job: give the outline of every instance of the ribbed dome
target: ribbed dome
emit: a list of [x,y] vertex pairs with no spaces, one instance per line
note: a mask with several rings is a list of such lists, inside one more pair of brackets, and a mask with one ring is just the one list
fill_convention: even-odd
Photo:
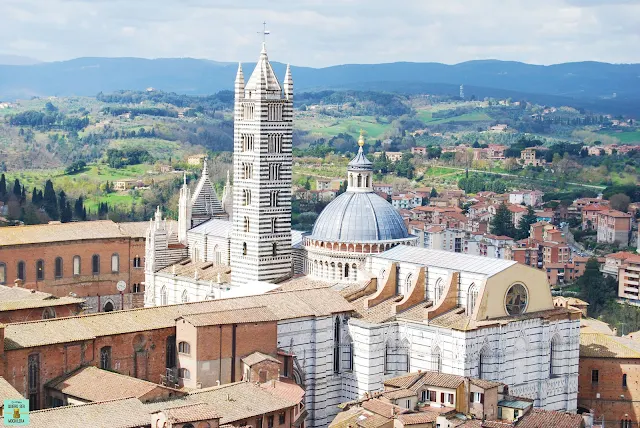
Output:
[[322,212],[316,221],[310,238],[323,241],[342,242],[369,242],[406,239],[409,235],[402,218],[396,210],[384,199],[372,192],[365,193],[357,192],[345,192],[329,204]]

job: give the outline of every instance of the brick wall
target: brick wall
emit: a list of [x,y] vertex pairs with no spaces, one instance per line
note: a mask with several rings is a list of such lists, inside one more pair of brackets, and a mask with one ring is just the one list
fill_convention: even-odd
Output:
[[[605,424],[609,426],[620,426],[620,420],[631,419],[636,427],[640,420],[640,359],[600,358],[580,358],[579,373],[578,406],[587,409],[593,409],[595,413],[595,419],[600,422],[603,415],[605,419]],[[592,370],[598,370],[598,383],[592,382]],[[627,374],[627,386],[623,387],[623,374]]]
[[[139,284],[144,281],[144,239],[124,237],[116,239],[101,239],[81,241],[69,241],[41,244],[20,245],[0,248],[0,263],[6,264],[7,276],[6,285],[12,286],[17,278],[17,267],[20,260],[25,263],[26,278],[23,287],[50,293],[56,296],[68,296],[71,291],[80,297],[109,295],[117,293],[115,285],[120,279],[127,283],[126,295],[133,291],[133,284]],[[59,256],[63,261],[63,275],[59,278],[55,278],[55,261]],[[36,265],[38,260],[44,260],[44,280],[37,280]],[[94,254],[100,256],[100,273],[95,275],[92,271],[92,258]],[[119,254],[119,272],[113,274],[111,263],[113,254]],[[80,275],[74,275],[73,256],[81,256]],[[134,268],[134,259],[137,255],[140,259],[140,268]],[[140,292],[144,291],[141,285]],[[139,303],[139,299],[133,300]]]
[[[10,323],[30,321],[42,320],[45,309],[41,307],[39,308],[19,309],[17,310],[0,312],[0,323],[6,324]],[[54,311],[56,317],[66,317],[76,315],[81,312],[80,304],[67,304],[69,305],[64,305],[49,307],[46,309]]]

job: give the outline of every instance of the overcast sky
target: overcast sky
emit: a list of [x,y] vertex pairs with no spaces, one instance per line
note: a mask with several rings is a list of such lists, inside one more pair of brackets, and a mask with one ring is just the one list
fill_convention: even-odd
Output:
[[588,60],[622,63],[640,63],[640,0],[240,0],[0,0],[0,53],[32,57],[46,61],[62,60],[85,56],[185,57],[203,58],[221,61],[254,61],[259,53],[261,37],[257,34],[264,19],[272,35],[266,36],[271,60],[316,67],[347,63],[373,63],[402,61],[455,63],[476,59],[513,60],[541,64]]

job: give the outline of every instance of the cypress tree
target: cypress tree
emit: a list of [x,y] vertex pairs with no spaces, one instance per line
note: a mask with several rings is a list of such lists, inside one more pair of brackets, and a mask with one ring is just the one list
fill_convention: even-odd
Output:
[[20,198],[22,194],[22,188],[20,183],[18,179],[16,178],[14,182],[13,193],[17,198]]
[[31,198],[32,204],[37,205],[39,204],[38,197],[38,192],[36,188],[37,187],[34,187],[32,192],[32,196]]
[[64,223],[70,222],[72,219],[73,214],[72,213],[71,203],[68,201],[66,201],[62,209],[61,210],[61,222]]
[[4,173],[0,175],[0,199],[2,199],[6,196],[7,192],[6,178]]
[[66,206],[67,201],[66,194],[63,190],[61,190],[58,195],[58,207],[60,215],[62,216]]
[[492,234],[502,236],[508,236],[513,237],[514,235],[515,229],[513,225],[512,217],[511,213],[508,209],[507,205],[503,202],[504,203],[500,204],[496,210],[496,214],[491,221],[490,225]]
[[55,191],[51,180],[47,180],[45,184],[45,188],[43,196],[44,207],[46,212],[52,220],[59,220],[59,213],[57,199]]

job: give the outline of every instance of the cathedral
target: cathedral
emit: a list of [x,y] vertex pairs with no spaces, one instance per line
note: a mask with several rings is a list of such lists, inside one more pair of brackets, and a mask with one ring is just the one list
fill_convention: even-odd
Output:
[[506,383],[511,394],[533,399],[537,407],[576,412],[577,404],[580,312],[572,309],[554,307],[545,272],[514,262],[415,247],[417,238],[410,235],[400,215],[388,202],[373,192],[373,165],[364,152],[365,138],[361,134],[357,153],[346,169],[347,189],[323,210],[309,234],[291,230],[292,137],[293,123],[293,78],[288,65],[282,85],[275,75],[263,44],[258,62],[247,82],[239,65],[235,85],[233,182],[228,178],[222,196],[218,198],[205,166],[192,194],[186,180],[180,191],[178,224],[164,219],[159,209],[150,223],[146,243],[145,307],[316,288],[331,288],[351,305],[352,310],[317,320],[300,320],[296,326],[287,321],[278,321],[278,347],[293,357],[306,393],[309,426],[327,426],[338,411],[337,405],[382,388],[385,379],[416,370],[431,370]]

